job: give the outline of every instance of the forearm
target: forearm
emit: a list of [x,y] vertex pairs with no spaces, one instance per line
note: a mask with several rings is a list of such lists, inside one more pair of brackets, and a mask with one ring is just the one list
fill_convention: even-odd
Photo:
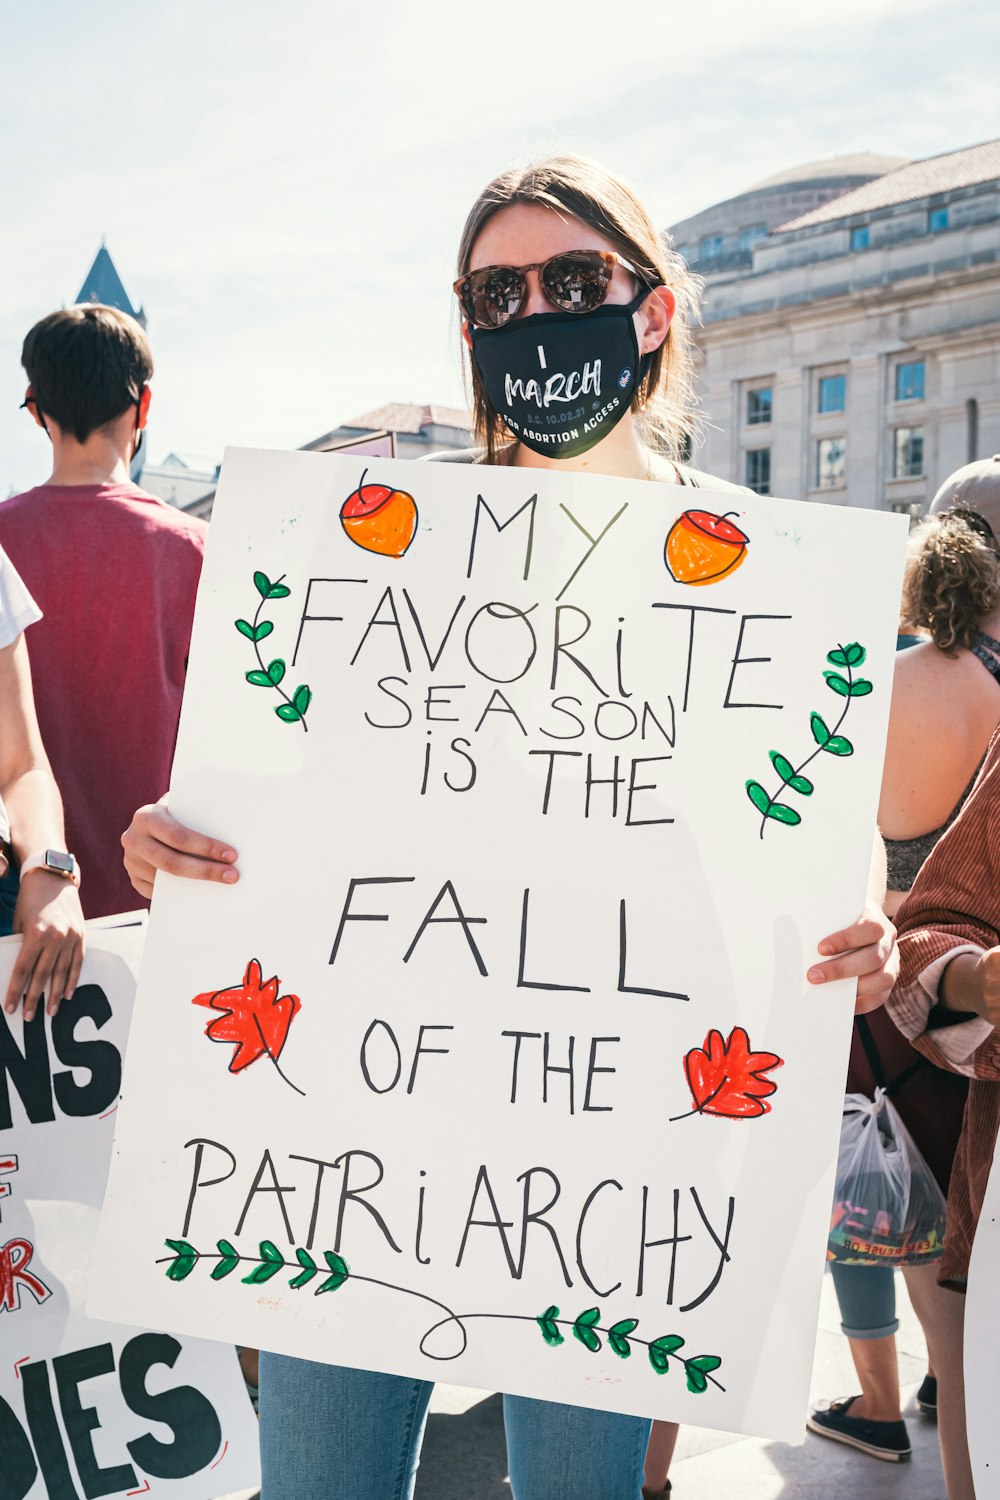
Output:
[[939,1006],[950,1012],[976,1015],[994,1025],[998,1022],[998,977],[996,972],[998,951],[995,949],[978,955],[967,951],[956,955],[945,968],[938,985]]
[[0,794],[8,812],[11,829],[11,843],[19,863],[49,848],[66,849],[62,804],[56,784],[49,766],[45,761],[26,768],[0,789]]
[[4,730],[0,738],[0,794],[8,813],[11,829],[11,841],[19,862],[48,848],[66,849],[61,798],[40,736],[32,693],[30,667],[24,639],[21,635],[12,645],[0,651],[0,722]]

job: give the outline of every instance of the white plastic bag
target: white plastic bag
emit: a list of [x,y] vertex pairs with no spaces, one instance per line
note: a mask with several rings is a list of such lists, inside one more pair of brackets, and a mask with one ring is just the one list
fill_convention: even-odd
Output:
[[897,1265],[926,1263],[942,1255],[946,1207],[943,1193],[884,1089],[878,1088],[873,1102],[862,1094],[846,1094],[827,1258],[850,1264],[887,1263]]

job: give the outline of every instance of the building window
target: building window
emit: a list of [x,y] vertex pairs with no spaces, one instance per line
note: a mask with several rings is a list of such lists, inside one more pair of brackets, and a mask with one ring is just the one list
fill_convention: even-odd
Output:
[[749,251],[757,240],[768,235],[768,230],[766,224],[758,224],[743,228],[739,232],[738,245],[739,251]]
[[745,473],[747,486],[758,494],[766,495],[770,493],[770,466],[771,452],[770,447],[746,451],[746,468]]
[[723,247],[723,236],[719,234],[703,236],[700,242],[699,253],[699,259],[711,259],[721,255]]
[[747,391],[747,410],[746,421],[747,425],[757,425],[770,423],[772,418],[772,387],[764,387]]
[[850,247],[851,251],[867,249],[870,245],[870,232],[868,226],[861,226],[850,229]]
[[975,398],[971,398],[966,401],[967,431],[967,451],[966,458],[967,462],[973,462],[978,451],[979,439],[979,412],[978,403]]
[[924,360],[898,364],[895,371],[895,400],[899,402],[925,399],[925,367]]
[[924,427],[898,427],[894,432],[893,478],[923,477],[924,473]]
[[825,438],[819,440],[817,446],[817,459],[816,482],[818,488],[825,489],[842,488],[845,482],[845,460],[846,444],[844,438]]
[[820,377],[818,384],[818,400],[817,409],[819,413],[843,412],[845,408],[846,375],[837,375]]
[[946,230],[949,226],[949,211],[947,207],[932,208],[928,214],[928,232],[935,233]]

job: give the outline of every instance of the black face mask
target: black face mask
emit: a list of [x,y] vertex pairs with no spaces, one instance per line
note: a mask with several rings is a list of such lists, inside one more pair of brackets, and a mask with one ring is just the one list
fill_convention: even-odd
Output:
[[629,409],[635,392],[645,375],[652,355],[640,359],[633,316],[650,292],[645,288],[630,304],[606,304],[587,314],[560,312],[537,314],[511,322],[498,329],[470,328],[473,358],[490,402],[518,441],[541,455],[557,458],[573,458],[585,452],[606,436]]

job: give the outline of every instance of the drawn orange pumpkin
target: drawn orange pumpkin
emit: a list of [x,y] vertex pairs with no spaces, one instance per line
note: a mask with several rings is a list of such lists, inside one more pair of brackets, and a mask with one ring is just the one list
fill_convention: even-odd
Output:
[[363,473],[358,487],[343,504],[339,515],[345,532],[352,542],[366,550],[399,559],[405,554],[414,538],[418,517],[417,507],[412,494],[381,484],[364,484],[367,468]]
[[694,586],[713,584],[736,570],[745,559],[749,537],[728,519],[738,513],[732,512],[722,515],[700,510],[690,510],[683,513],[672,526],[666,540],[665,560],[668,571],[677,582]]

